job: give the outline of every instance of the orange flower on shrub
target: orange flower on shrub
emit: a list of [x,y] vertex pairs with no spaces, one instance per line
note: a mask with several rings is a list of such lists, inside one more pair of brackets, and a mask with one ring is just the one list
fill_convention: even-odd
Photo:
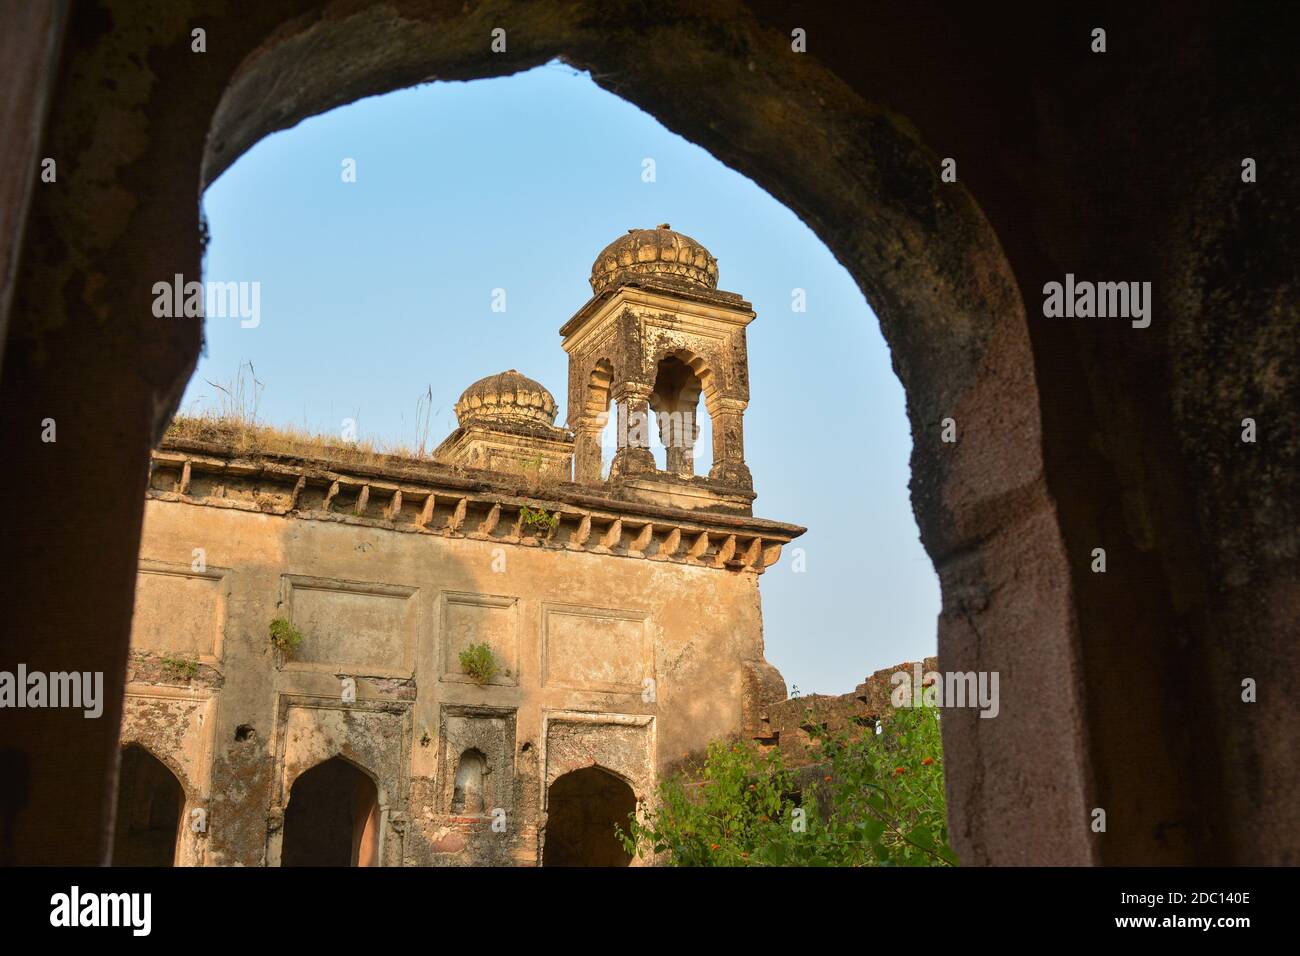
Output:
[[894,771],[895,775],[902,775],[906,773],[906,769],[901,766],[897,766]]
[[826,782],[831,782],[832,778],[832,776],[827,774],[824,778],[825,783]]
[[930,757],[926,757],[922,762],[922,766],[929,766],[934,763],[934,759]]
[[715,851],[719,849],[719,844],[713,843],[715,844],[711,844],[710,850]]

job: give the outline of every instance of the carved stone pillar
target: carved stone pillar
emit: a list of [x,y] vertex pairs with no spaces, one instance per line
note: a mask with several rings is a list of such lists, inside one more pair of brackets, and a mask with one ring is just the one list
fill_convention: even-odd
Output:
[[744,459],[743,428],[743,415],[748,403],[741,400],[724,398],[719,401],[719,406],[712,417],[714,461],[710,471],[710,477],[743,488],[752,489],[752,477]]
[[666,463],[667,471],[676,475],[687,477],[693,476],[694,472],[695,446],[699,433],[696,408],[661,412],[659,423],[660,439],[666,450]]
[[618,446],[611,468],[610,477],[648,473],[657,471],[653,455],[649,448],[651,421],[649,403],[652,386],[636,383],[625,383],[615,389],[614,398],[618,408],[617,435]]
[[574,481],[578,483],[597,484],[601,483],[601,443],[603,428],[603,423],[598,416],[585,416],[579,418],[573,427],[575,437],[574,454]]

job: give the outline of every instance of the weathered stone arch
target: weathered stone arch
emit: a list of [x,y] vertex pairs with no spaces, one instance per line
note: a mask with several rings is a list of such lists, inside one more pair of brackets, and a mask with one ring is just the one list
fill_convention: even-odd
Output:
[[703,357],[681,348],[659,350],[653,358],[656,371],[654,389],[649,400],[649,406],[656,419],[660,441],[666,449],[666,471],[687,477],[694,474],[695,448],[700,429],[698,425],[700,397],[704,395],[704,404],[710,417],[718,411],[718,398],[712,371]]
[[680,348],[663,348],[656,350],[652,357],[652,367],[658,369],[666,359],[677,359],[687,366],[698,381],[699,387],[695,393],[696,397],[703,396],[706,402],[716,401],[719,386],[717,382],[714,370],[706,358],[691,350]]
[[198,791],[183,766],[172,755],[167,753],[161,748],[156,748],[139,736],[134,734],[124,734],[121,739],[121,748],[123,752],[132,747],[142,750],[169,770],[176,779],[187,805],[197,797]]
[[[375,866],[381,862],[384,822],[388,808],[386,795],[377,776],[356,761],[340,753],[322,760],[298,773],[288,784],[282,830],[277,835],[270,856],[281,865],[328,865],[318,857],[330,851],[332,843],[339,843],[339,851],[345,851],[353,866]],[[341,805],[350,820],[350,832],[324,825],[310,816],[324,800]],[[328,781],[314,793],[300,793],[296,804],[294,796],[301,782],[304,786],[326,772],[336,776],[344,767],[347,773],[339,780]],[[339,791],[338,784],[348,782],[353,788],[351,792]],[[303,805],[303,799],[313,800],[313,806]],[[346,863],[341,854],[337,862]]]
[[615,765],[617,761],[607,760],[593,760],[581,767],[570,768],[552,775],[547,782],[547,790],[549,795],[550,786],[563,777],[580,770],[589,769],[597,770],[617,780],[628,787],[638,801],[646,800],[650,795],[649,790],[651,782],[641,778],[635,772],[631,772],[626,768],[621,769]]
[[622,775],[600,764],[594,764],[564,773],[548,786],[547,821],[543,833],[542,865],[547,866],[627,866],[633,858],[619,844],[613,833],[613,825],[626,823],[630,814],[635,813],[639,799],[632,784]]
[[386,809],[389,805],[390,799],[390,794],[381,776],[358,760],[340,750],[336,751],[310,765],[298,768],[296,772],[286,778],[284,784],[284,792],[286,796],[291,792],[294,785],[303,775],[332,760],[342,761],[370,780],[376,789],[379,806]]
[[[112,862],[116,866],[169,866],[188,861],[181,859],[187,809],[191,800],[175,763],[141,742],[123,742]],[[159,799],[170,806],[157,807]],[[143,796],[143,806],[135,804]],[[141,786],[147,788],[143,794],[138,791]]]
[[608,412],[613,375],[613,367],[611,361],[604,356],[592,363],[586,379],[583,402],[583,413],[588,414],[602,414]]
[[601,435],[608,421],[615,372],[612,360],[603,354],[585,369],[575,368],[570,371],[568,425],[574,435],[573,479],[578,482],[597,483],[601,477]]
[[[305,2],[262,5],[243,14],[238,34],[210,47],[197,74],[188,54],[188,20],[180,7],[166,23],[116,41],[111,52],[125,74],[167,48],[183,59],[185,82],[153,82],[147,123],[154,136],[114,150],[72,124],[52,130],[50,149],[94,165],[103,175],[76,185],[46,214],[70,250],[61,268],[42,270],[23,298],[38,324],[65,322],[60,285],[83,270],[109,276],[95,287],[99,320],[120,323],[122,361],[149,366],[150,394],[123,393],[116,401],[146,400],[156,437],[172,414],[199,354],[199,323],[174,320],[162,335],[149,307],[157,275],[200,275],[199,193],[259,138],[333,107],[429,79],[469,79],[512,73],[560,57],[752,178],[807,221],[856,278],[881,320],[905,389],[914,433],[914,502],[925,544],[939,571],[946,601],[939,636],[941,662],[950,669],[1012,670],[1057,703],[1051,712],[1026,713],[1009,703],[996,727],[979,727],[971,713],[944,722],[955,845],[968,861],[997,858],[996,846],[1043,845],[1055,862],[1091,860],[1085,829],[1060,830],[1062,819],[1080,819],[1087,804],[1070,590],[1045,584],[1068,579],[1060,536],[1043,479],[1037,393],[1023,306],[997,237],[962,184],[941,184],[936,159],[905,122],[863,98],[811,58],[791,54],[786,35],[763,27],[744,9],[683,15],[668,38],[654,30],[614,29],[595,2],[587,18],[556,18],[539,5],[503,2],[465,13],[444,13],[434,4],[401,7],[378,2],[321,8]],[[125,173],[131,160],[149,170],[152,193],[169,199],[122,217],[102,181]],[[102,238],[123,231],[154,254],[98,270]],[[505,16],[511,24],[511,56],[490,54],[484,23]],[[1031,609],[998,622],[979,619],[995,591]],[[951,415],[981,441],[949,446],[939,443],[937,422]],[[1014,761],[1021,785],[1013,794],[980,768]],[[125,452],[120,447],[88,449],[109,463]],[[104,405],[103,414],[125,418],[146,412]],[[81,229],[85,216],[100,216],[100,230]],[[976,630],[996,633],[997,640],[976,641]],[[764,71],[746,67],[761,55]]]

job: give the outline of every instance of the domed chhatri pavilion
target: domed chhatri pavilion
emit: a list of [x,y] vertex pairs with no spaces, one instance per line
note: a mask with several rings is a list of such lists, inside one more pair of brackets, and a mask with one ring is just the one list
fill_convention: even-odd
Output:
[[526,473],[530,470],[549,477],[568,475],[572,457],[572,438],[566,430],[553,426],[558,407],[553,396],[542,385],[513,369],[476,381],[464,391],[454,407],[459,427],[435,450],[435,460],[499,472]]
[[[754,492],[744,457],[743,427],[748,398],[746,330],[755,312],[739,295],[718,290],[718,262],[700,243],[665,226],[632,230],[603,249],[591,268],[591,296],[559,330],[569,359],[566,426],[557,425],[558,402],[544,386],[512,368],[470,384],[455,403],[457,427],[428,459],[338,454],[325,446],[309,458],[170,437],[154,452],[142,542],[127,694],[115,860],[193,865],[624,865],[633,862],[613,834],[639,804],[653,803],[660,779],[698,760],[712,741],[737,736],[773,743],[768,705],[785,698],[784,681],[764,657],[759,579],[804,528],[752,516]],[[712,417],[712,466],[698,475],[695,452],[701,407]],[[601,437],[612,415],[617,439],[604,469]],[[667,450],[659,467],[651,447],[656,433]]]
[[[756,317],[750,304],[737,294],[718,290],[718,262],[701,243],[662,224],[654,229],[632,229],[600,251],[589,277],[593,295],[560,330],[569,359],[568,432],[553,426],[556,402],[543,386],[512,370],[480,380],[467,388],[455,406],[459,427],[435,452],[436,460],[504,472],[536,472],[586,485],[600,485],[620,497],[676,507],[752,513],[753,488],[743,449],[743,415],[748,403],[746,326]],[[700,399],[713,422],[713,464],[707,476],[694,474]],[[602,478],[601,437],[610,416],[616,417],[616,449],[608,477]],[[652,428],[666,450],[666,468],[658,469],[652,451]]]
[[716,259],[699,243],[689,237],[671,230],[668,224],[662,224],[656,229],[631,229],[602,250],[594,262],[590,281],[594,293],[599,294],[607,288],[631,281],[636,277],[650,278],[657,283],[711,291],[717,289],[718,275]]

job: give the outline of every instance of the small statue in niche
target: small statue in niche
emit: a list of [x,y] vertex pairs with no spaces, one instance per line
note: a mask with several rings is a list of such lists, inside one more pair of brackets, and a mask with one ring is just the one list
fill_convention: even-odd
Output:
[[453,814],[464,816],[482,816],[486,814],[485,779],[488,771],[485,757],[478,749],[470,748],[461,755],[456,772],[451,810]]

